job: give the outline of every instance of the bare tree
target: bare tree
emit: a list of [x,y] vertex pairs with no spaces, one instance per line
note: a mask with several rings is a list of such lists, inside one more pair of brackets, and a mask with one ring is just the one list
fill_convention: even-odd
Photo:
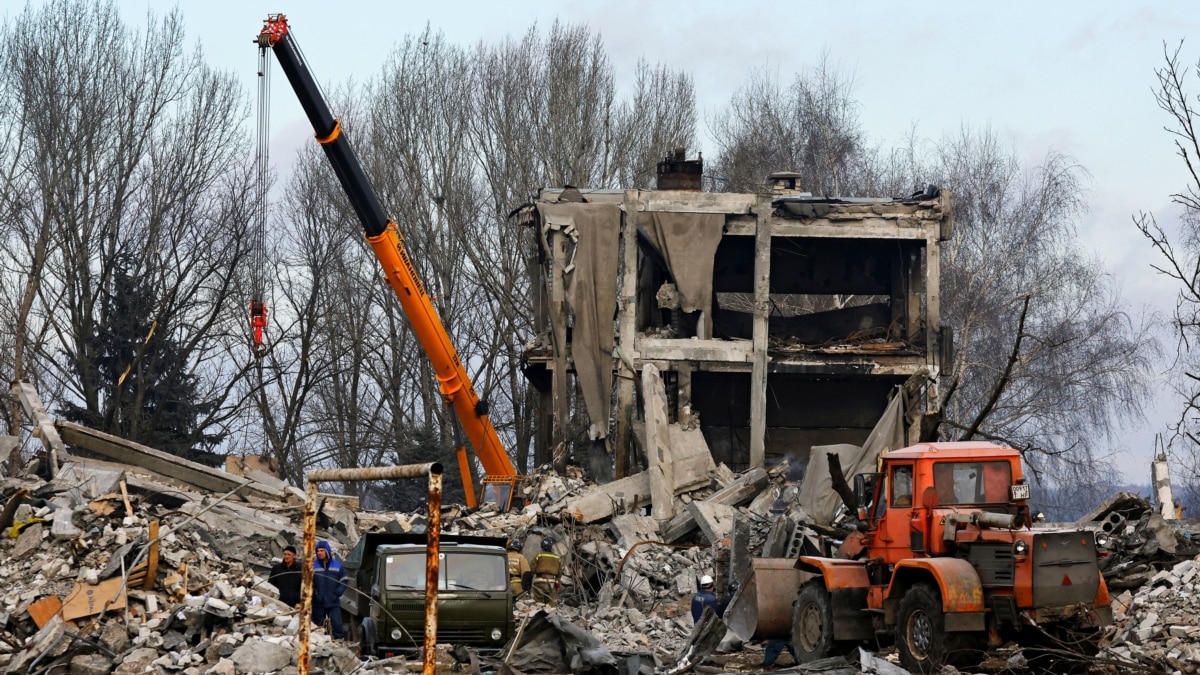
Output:
[[[495,323],[486,328],[504,338],[495,354],[504,360],[498,372],[504,379],[502,401],[511,411],[517,466],[528,467],[538,398],[520,374],[523,343],[545,327],[535,326],[532,299],[544,256],[539,254],[535,238],[513,226],[507,218],[514,209],[531,199],[540,188],[570,184],[583,188],[652,187],[657,162],[677,147],[696,147],[696,110],[693,83],[687,74],[640,62],[632,95],[621,98],[600,39],[584,27],[554,23],[546,35],[533,26],[520,40],[508,39],[497,45],[479,44],[473,52],[473,103],[468,135],[478,167],[476,172],[485,201],[479,204],[481,236],[465,237],[466,251],[477,277],[479,297],[486,300]],[[550,460],[545,456],[533,458],[538,464]]]
[[1052,469],[1064,463],[1085,466],[1107,454],[1104,445],[1126,420],[1136,418],[1148,396],[1148,374],[1158,347],[1148,317],[1129,313],[1107,270],[1080,247],[1076,227],[1086,210],[1081,181],[1087,174],[1070,158],[1051,151],[1040,166],[1027,168],[988,131],[974,133],[966,130],[942,141],[924,166],[922,179],[952,190],[955,198],[955,233],[943,247],[942,303],[944,320],[954,328],[956,353],[948,384],[943,433],[953,438],[981,437],[1001,441],[1022,450],[1035,469]]
[[818,195],[839,196],[870,194],[873,190],[874,152],[869,146],[858,116],[859,103],[853,98],[853,77],[824,59],[807,72],[797,74],[785,88],[776,75],[766,70],[752,72],[747,83],[734,94],[726,108],[718,112],[710,124],[710,132],[717,145],[718,155],[709,172],[717,190],[734,192],[762,190],[768,174],[780,171],[798,171],[804,189]]
[[937,142],[924,141],[913,131],[908,145],[885,153],[873,148],[858,119],[851,78],[832,69],[827,60],[784,87],[768,72],[755,73],[711,126],[720,153],[715,164],[719,188],[759,190],[768,172],[798,170],[806,190],[825,195],[907,195],[932,183],[954,192],[955,233],[942,248],[942,320],[953,328],[956,351],[941,388],[946,394],[942,432],[947,438],[990,438],[1023,450],[1034,469],[1052,471],[1067,465],[1084,466],[1107,455],[1104,444],[1124,422],[1137,416],[1147,396],[1148,370],[1158,347],[1148,317],[1128,312],[1107,270],[1081,247],[1076,228],[1087,212],[1082,183],[1087,174],[1069,158],[1051,151],[1039,167],[1027,167],[989,131],[974,133],[968,129]]
[[1193,499],[1187,506],[1192,513],[1200,509],[1200,503],[1194,499],[1200,492],[1200,358],[1191,350],[1200,338],[1200,132],[1197,128],[1200,118],[1194,94],[1189,91],[1187,81],[1192,74],[1181,58],[1183,42],[1172,49],[1164,42],[1164,66],[1155,71],[1157,81],[1154,95],[1159,106],[1170,119],[1164,127],[1186,169],[1185,184],[1181,190],[1171,194],[1171,202],[1179,211],[1176,231],[1168,232],[1151,213],[1141,213],[1134,217],[1134,223],[1159,255],[1160,262],[1153,265],[1153,270],[1173,281],[1177,290],[1172,321],[1178,349],[1172,370],[1175,378],[1175,390],[1180,399],[1179,415],[1171,428],[1173,434],[1167,449],[1178,444],[1183,446],[1179,452],[1171,452],[1171,458],[1183,475],[1176,475],[1176,482],[1182,483],[1180,493]]
[[[212,437],[220,436],[230,418],[229,398],[239,371],[229,368],[229,329],[241,312],[227,301],[235,289],[237,263],[244,251],[244,205],[249,184],[243,137],[228,132],[246,113],[245,100],[231,77],[205,68],[200,54],[182,48],[183,26],[178,14],[149,18],[144,35],[130,31],[120,20],[113,4],[58,1],[17,15],[3,33],[4,95],[21,114],[5,119],[3,138],[20,132],[22,143],[9,148],[5,202],[13,215],[27,264],[12,270],[21,280],[14,341],[22,344],[14,371],[38,374],[39,386],[99,415],[113,410],[113,383],[100,381],[93,336],[106,330],[100,300],[111,287],[118,260],[132,261],[136,276],[155,289],[156,304],[142,319],[147,335],[155,328],[179,345],[209,412],[195,422]],[[135,354],[126,367],[137,368],[140,356]],[[127,419],[135,436],[141,422]],[[136,401],[146,392],[131,393]]]

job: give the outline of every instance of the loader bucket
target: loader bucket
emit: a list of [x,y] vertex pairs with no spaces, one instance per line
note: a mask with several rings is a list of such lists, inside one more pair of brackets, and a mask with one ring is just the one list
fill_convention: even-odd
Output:
[[741,582],[723,616],[728,628],[744,641],[777,638],[790,638],[793,606],[800,584],[815,575],[795,568],[796,560],[791,558],[753,558],[751,570]]

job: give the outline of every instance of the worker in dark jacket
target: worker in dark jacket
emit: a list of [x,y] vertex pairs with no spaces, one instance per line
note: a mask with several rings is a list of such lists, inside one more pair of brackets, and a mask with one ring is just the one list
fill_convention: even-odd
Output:
[[329,617],[333,639],[345,639],[345,634],[340,607],[340,598],[346,588],[348,576],[340,562],[333,558],[331,548],[327,541],[319,541],[316,546],[314,565],[312,621],[319,626]]
[[706,607],[711,607],[715,613],[718,609],[718,600],[714,592],[714,581],[712,577],[708,575],[704,575],[699,579],[700,589],[693,597],[691,603],[691,612],[694,623],[698,622],[703,614]]
[[276,564],[270,569],[269,582],[279,590],[279,600],[291,607],[296,607],[300,605],[301,597],[302,568],[296,557],[296,549],[290,545],[283,548],[282,562]]

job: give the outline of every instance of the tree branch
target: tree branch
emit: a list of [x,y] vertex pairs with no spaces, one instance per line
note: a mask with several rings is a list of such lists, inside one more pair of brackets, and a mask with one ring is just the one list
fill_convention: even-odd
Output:
[[1024,327],[1031,298],[1031,294],[1027,293],[1024,297],[1023,306],[1018,325],[1016,339],[1003,373],[993,390],[991,397],[968,428],[962,437],[962,440],[970,440],[978,431],[980,426],[996,405],[1009,381],[1013,369],[1019,357],[1020,349],[1024,335]]

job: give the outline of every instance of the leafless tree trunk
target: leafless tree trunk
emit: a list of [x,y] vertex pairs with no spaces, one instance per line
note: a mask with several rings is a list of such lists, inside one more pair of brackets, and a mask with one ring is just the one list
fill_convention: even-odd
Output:
[[[97,413],[112,409],[104,391],[112,385],[98,381],[89,337],[103,328],[99,302],[110,282],[117,258],[134,260],[139,277],[158,291],[156,308],[143,318],[147,333],[155,323],[186,351],[191,369],[201,378],[203,399],[214,404],[200,426],[218,435],[231,419],[230,397],[239,371],[227,359],[235,345],[228,331],[242,313],[228,301],[237,285],[238,262],[244,251],[244,210],[249,182],[243,137],[228,132],[246,115],[245,99],[232,78],[206,69],[198,53],[187,53],[182,46],[183,25],[177,13],[158,19],[151,16],[144,34],[133,33],[121,22],[113,4],[59,0],[16,16],[2,34],[4,99],[18,114],[5,117],[3,139],[19,132],[22,141],[5,149],[4,203],[13,216],[15,238],[24,254],[12,257],[24,265],[4,271],[21,282],[16,308],[14,374],[37,373],[38,384],[50,400],[65,398]],[[63,352],[73,355],[79,367],[73,371],[64,367]]]
[[[1141,213],[1134,217],[1134,223],[1159,255],[1160,262],[1152,266],[1155,271],[1171,280],[1177,289],[1174,315],[1172,321],[1178,348],[1173,369],[1175,389],[1181,403],[1178,419],[1172,426],[1173,435],[1167,449],[1179,442],[1183,446],[1180,451],[1169,453],[1181,475],[1176,476],[1180,494],[1194,499],[1186,505],[1192,513],[1200,509],[1200,503],[1195,498],[1200,496],[1200,432],[1198,426],[1200,407],[1200,361],[1191,349],[1200,339],[1200,128],[1200,111],[1195,106],[1195,94],[1189,91],[1187,81],[1192,73],[1182,60],[1182,42],[1173,49],[1164,43],[1164,66],[1156,71],[1155,99],[1170,120],[1163,128],[1171,136],[1186,171],[1184,187],[1170,196],[1178,212],[1177,230],[1168,233],[1151,213]],[[1200,73],[1200,61],[1194,67]]]

